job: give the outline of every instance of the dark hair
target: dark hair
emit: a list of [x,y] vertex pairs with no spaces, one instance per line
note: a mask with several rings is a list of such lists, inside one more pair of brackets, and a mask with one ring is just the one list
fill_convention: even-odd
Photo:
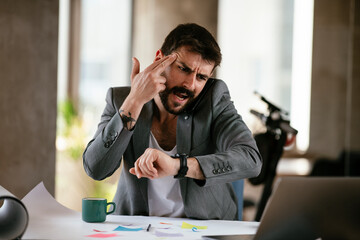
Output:
[[161,48],[162,53],[166,56],[170,54],[174,51],[178,49],[179,47],[186,46],[190,47],[190,51],[192,51],[200,54],[204,60],[215,63],[214,68],[219,65],[220,65],[222,57],[220,49],[216,41],[209,31],[205,29],[205,28],[193,23],[188,23],[186,24],[181,24],[171,31],[165,39],[163,44]]

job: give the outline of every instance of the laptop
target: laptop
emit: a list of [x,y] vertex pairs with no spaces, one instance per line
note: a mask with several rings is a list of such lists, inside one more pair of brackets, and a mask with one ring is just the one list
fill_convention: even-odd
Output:
[[278,179],[274,187],[273,193],[269,199],[260,222],[259,228],[254,236],[245,235],[203,236],[203,239],[234,240],[264,240],[277,239],[275,240],[288,239],[310,240],[320,239],[325,240],[330,239],[360,239],[360,177],[284,177]]

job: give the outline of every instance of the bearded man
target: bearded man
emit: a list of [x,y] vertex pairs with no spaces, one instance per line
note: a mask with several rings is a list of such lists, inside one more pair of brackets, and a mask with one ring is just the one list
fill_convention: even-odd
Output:
[[215,68],[221,63],[221,52],[216,40],[206,29],[196,24],[181,24],[169,33],[160,49],[156,52],[154,62],[140,73],[140,62],[134,57],[131,75],[131,87],[122,87],[110,88],[106,97],[106,105],[96,132],[84,151],[83,158],[84,169],[89,176],[97,180],[105,179],[114,173],[123,161],[123,166],[114,200],[116,204],[115,214],[194,218],[199,219],[212,219],[233,220],[237,219],[237,200],[231,182],[241,179],[258,176],[261,169],[261,157],[251,133],[232,103],[228,89],[224,81],[212,78]]

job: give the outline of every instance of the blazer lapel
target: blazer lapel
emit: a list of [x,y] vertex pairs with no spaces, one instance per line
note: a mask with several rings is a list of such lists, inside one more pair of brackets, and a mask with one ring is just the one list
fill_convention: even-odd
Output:
[[[136,161],[144,152],[149,146],[149,139],[152,120],[153,110],[153,101],[151,101],[144,105],[137,122],[134,130],[133,139],[133,147],[135,156],[134,157],[134,161]],[[144,200],[144,202],[148,203],[148,199],[147,190],[148,179],[146,178],[142,178],[138,180],[139,184],[139,188],[143,196]]]
[[149,139],[153,113],[152,110],[153,106],[153,102],[151,101],[144,105],[136,124],[134,131],[133,138],[133,145],[135,153],[135,157],[136,159],[141,156],[149,145]]
[[[177,123],[176,137],[177,151],[179,153],[184,153],[188,155],[190,154],[191,147],[192,123],[192,114],[187,113],[178,116]],[[180,179],[180,184],[181,192],[184,203],[185,203],[186,198],[188,178],[183,178],[185,179]]]
[[177,123],[176,137],[177,151],[179,153],[185,153],[189,155],[190,154],[191,146],[192,123],[192,115],[190,114],[183,114],[178,116]]

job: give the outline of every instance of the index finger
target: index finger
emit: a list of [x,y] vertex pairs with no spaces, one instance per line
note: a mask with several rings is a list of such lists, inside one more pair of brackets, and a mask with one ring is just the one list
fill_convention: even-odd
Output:
[[156,72],[160,72],[160,73],[164,71],[166,67],[170,66],[175,60],[176,60],[177,56],[176,54],[172,54],[170,55],[169,55],[163,58],[158,60],[159,62],[154,68],[154,69]]

